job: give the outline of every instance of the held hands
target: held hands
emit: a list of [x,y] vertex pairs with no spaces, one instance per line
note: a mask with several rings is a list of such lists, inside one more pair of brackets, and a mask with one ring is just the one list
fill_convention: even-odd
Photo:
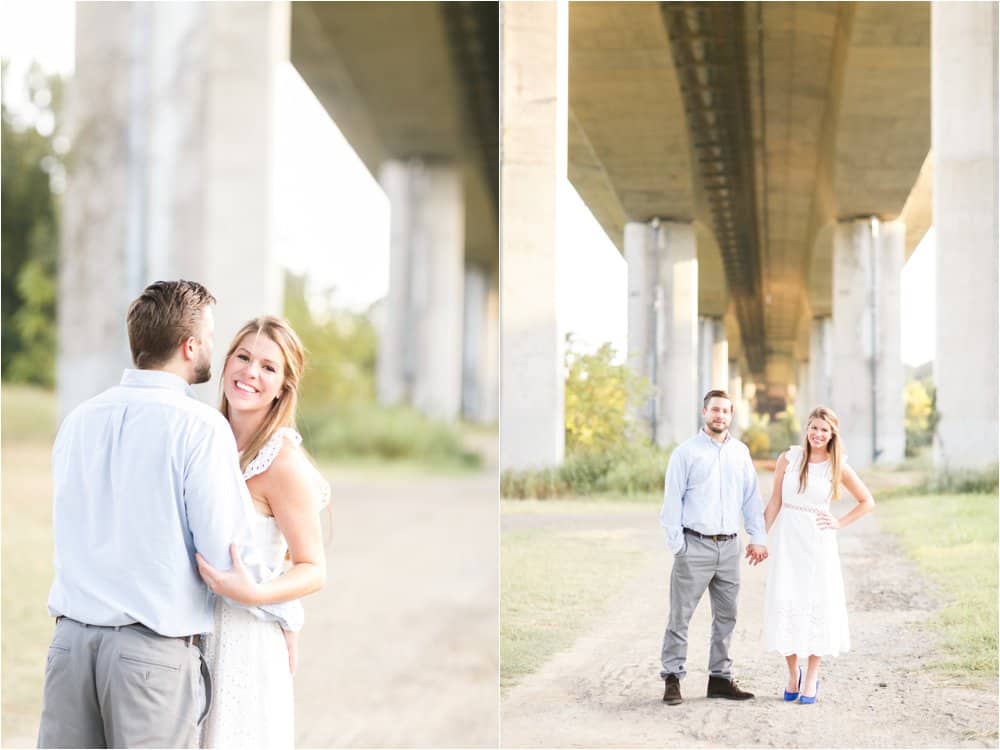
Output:
[[289,665],[290,673],[294,675],[297,667],[298,653],[298,631],[292,631],[282,630],[288,650]]
[[259,605],[258,585],[250,575],[239,556],[236,543],[230,545],[230,550],[233,564],[231,569],[227,571],[220,571],[210,565],[200,554],[196,552],[196,560],[201,577],[212,592],[244,605]]
[[817,513],[817,524],[821,530],[835,530],[841,528],[841,523],[839,519],[829,513],[821,511]]
[[767,559],[768,555],[766,546],[761,545],[749,544],[746,548],[746,554],[745,556],[751,566],[757,565]]

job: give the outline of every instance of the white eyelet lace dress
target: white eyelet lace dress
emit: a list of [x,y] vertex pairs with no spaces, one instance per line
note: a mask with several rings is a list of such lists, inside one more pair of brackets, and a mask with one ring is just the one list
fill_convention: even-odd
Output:
[[764,612],[763,640],[766,651],[776,650],[783,655],[800,655],[835,656],[849,650],[850,644],[846,604],[836,531],[819,529],[816,514],[829,511],[831,483],[829,461],[809,465],[806,492],[799,494],[798,477],[804,450],[797,445],[788,450],[788,463],[782,484],[782,508],[771,530]]
[[[204,723],[201,746],[207,748],[294,748],[294,704],[293,681],[288,664],[288,653],[281,626],[265,613],[275,615],[300,627],[303,619],[301,602],[297,601],[251,609],[236,607],[217,596],[214,613],[215,631],[206,638],[205,656],[212,676],[213,695],[211,709]],[[259,513],[254,513],[252,536],[255,549],[243,562],[259,582],[265,582],[280,576],[284,569],[287,544],[274,519]],[[281,449],[283,440],[287,439],[297,445],[301,443],[301,435],[289,428],[280,428],[263,447],[244,472],[244,478],[248,479],[267,470]],[[329,502],[330,488],[317,470],[316,475],[321,491],[321,509]]]

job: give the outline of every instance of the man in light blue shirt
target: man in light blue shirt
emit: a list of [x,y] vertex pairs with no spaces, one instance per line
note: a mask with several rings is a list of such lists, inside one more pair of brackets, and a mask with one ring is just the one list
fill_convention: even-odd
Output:
[[128,334],[136,369],[126,370],[120,383],[77,407],[63,420],[52,451],[55,576],[48,600],[49,612],[58,619],[48,655],[39,738],[39,747],[197,747],[199,725],[210,707],[210,678],[200,650],[199,635],[213,631],[213,597],[196,571],[196,551],[221,570],[230,568],[230,544],[245,537],[254,511],[240,468],[233,431],[220,412],[196,399],[189,385],[209,380],[213,335],[212,296],[200,283],[177,281],[151,284],[128,310]]
[[667,545],[674,554],[670,591],[670,616],[663,640],[661,677],[665,680],[664,702],[671,706],[682,703],[679,682],[686,673],[687,632],[690,619],[707,587],[711,596],[713,618],[707,697],[746,700],[754,696],[740,689],[733,679],[729,645],[736,620],[740,561],[738,536],[741,515],[750,541],[745,554],[752,565],[767,558],[765,526],[756,473],[747,447],[727,432],[732,418],[732,401],[724,391],[714,390],[707,393],[702,406],[703,430],[674,449],[668,463],[660,522],[665,531]]

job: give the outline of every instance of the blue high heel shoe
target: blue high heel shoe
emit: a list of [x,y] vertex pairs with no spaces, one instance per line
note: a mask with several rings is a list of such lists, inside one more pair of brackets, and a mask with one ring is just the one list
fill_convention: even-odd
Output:
[[784,701],[788,702],[792,702],[799,698],[800,693],[801,689],[802,677],[802,669],[800,666],[799,671],[798,691],[793,693],[786,690],[784,692]]
[[819,680],[817,680],[816,687],[816,693],[811,697],[800,695],[798,703],[802,704],[812,704],[816,703],[818,695]]

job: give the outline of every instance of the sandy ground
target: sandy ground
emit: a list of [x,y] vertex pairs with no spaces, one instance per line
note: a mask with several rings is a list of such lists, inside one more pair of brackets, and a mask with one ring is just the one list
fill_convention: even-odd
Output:
[[295,680],[298,747],[496,747],[498,735],[498,641],[497,474],[487,472],[475,477],[333,481],[334,535],[329,551],[327,586],[307,601],[301,665]]
[[[658,551],[652,563],[625,588],[576,642],[507,692],[501,703],[501,745],[509,747],[997,747],[997,686],[974,688],[951,684],[921,666],[936,655],[934,635],[925,623],[938,606],[933,591],[880,528],[876,513],[838,533],[851,622],[852,652],[823,664],[818,704],[808,707],[781,700],[787,673],[780,655],[762,652],[760,641],[766,567],[750,568],[744,564],[738,624],[731,643],[738,683],[758,696],[745,703],[705,699],[711,614],[706,595],[694,616],[689,633],[688,677],[681,684],[685,702],[677,707],[662,704],[659,655],[668,612],[668,590],[671,556],[665,549],[654,511],[627,515],[635,536]],[[570,519],[539,514],[534,522],[543,526],[572,524]]]

